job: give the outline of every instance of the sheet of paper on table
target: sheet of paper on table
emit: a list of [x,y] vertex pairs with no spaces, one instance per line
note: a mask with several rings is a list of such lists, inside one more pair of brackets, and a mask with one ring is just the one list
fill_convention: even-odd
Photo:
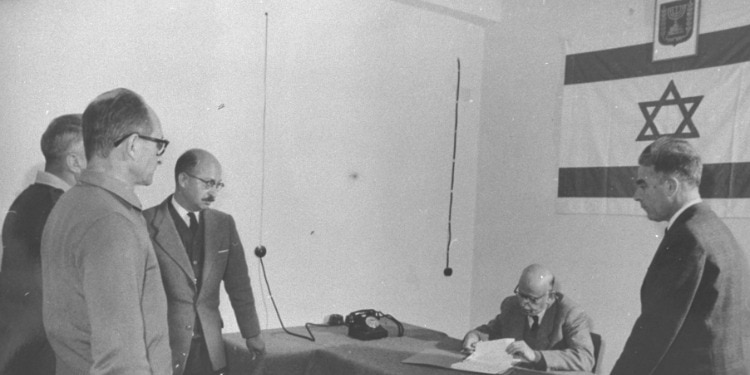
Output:
[[513,342],[513,339],[501,339],[497,340],[483,341],[476,343],[475,350],[472,354],[461,361],[452,364],[451,368],[458,370],[490,374],[499,374],[504,372],[511,368],[514,364],[518,363],[519,359],[515,358],[511,355],[505,352],[507,346]]

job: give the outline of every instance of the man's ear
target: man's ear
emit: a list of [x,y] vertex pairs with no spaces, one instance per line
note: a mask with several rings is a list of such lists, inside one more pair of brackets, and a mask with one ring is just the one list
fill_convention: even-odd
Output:
[[184,188],[186,186],[188,177],[185,172],[180,172],[177,177],[177,183],[180,187]]
[[70,153],[66,156],[65,163],[68,170],[78,176],[86,166],[85,160],[79,155],[75,153]]
[[[126,153],[121,156],[132,159],[136,159],[135,153],[136,155],[136,147],[138,147],[135,142],[138,137],[136,133],[132,134],[117,147],[124,147]],[[116,147],[113,151],[117,148]]]
[[667,189],[667,192],[668,196],[674,196],[678,190],[680,186],[680,182],[676,177],[672,176],[665,176],[665,181]]

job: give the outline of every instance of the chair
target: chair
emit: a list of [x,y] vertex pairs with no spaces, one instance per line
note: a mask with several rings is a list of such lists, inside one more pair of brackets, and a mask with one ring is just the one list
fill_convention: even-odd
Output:
[[592,373],[597,374],[602,374],[601,366],[604,350],[604,343],[602,339],[601,335],[592,332],[591,337],[593,342],[594,350],[594,357],[595,361],[594,366],[592,369]]

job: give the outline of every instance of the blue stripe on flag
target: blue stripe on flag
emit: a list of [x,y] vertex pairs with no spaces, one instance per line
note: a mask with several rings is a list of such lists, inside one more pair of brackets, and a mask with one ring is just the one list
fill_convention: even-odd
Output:
[[671,60],[652,62],[652,43],[636,45],[613,49],[566,55],[565,78],[564,84],[568,85],[647,76],[726,65],[750,61],[750,25],[698,35],[698,53],[694,56]]
[[[603,167],[559,168],[558,197],[563,198],[631,198],[635,191],[635,181],[637,174],[637,166],[627,167]],[[700,193],[702,197],[707,199],[718,198],[750,198],[750,162],[728,163],[704,164]]]

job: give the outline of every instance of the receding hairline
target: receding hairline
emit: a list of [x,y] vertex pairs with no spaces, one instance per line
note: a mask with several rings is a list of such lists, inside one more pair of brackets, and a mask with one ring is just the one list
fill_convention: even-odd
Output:
[[218,160],[213,154],[206,150],[198,148],[194,148],[186,151],[179,157],[175,165],[175,182],[177,182],[180,173],[186,172],[193,173],[195,169],[204,164],[209,163],[214,164],[217,168],[221,169],[221,165]]

